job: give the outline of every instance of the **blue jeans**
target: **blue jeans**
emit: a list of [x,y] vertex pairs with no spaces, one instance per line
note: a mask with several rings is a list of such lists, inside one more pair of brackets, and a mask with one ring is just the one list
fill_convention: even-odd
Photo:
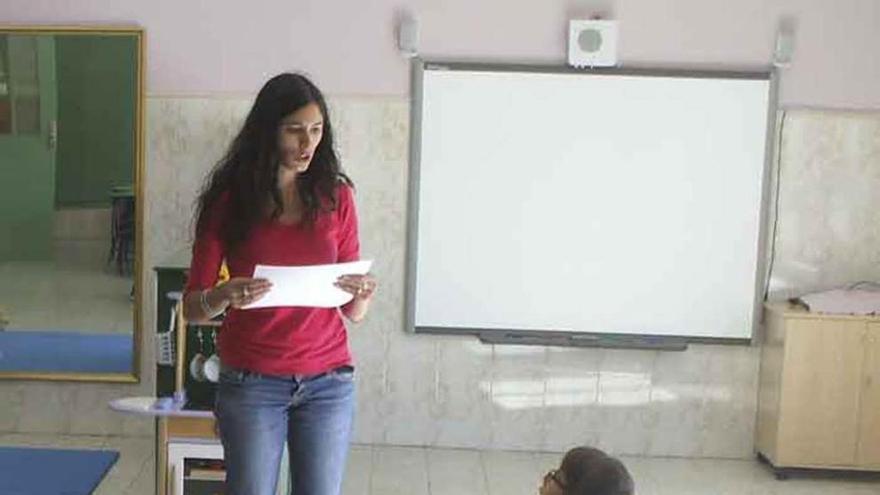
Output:
[[354,404],[353,370],[348,366],[317,376],[272,376],[224,367],[220,375],[215,411],[224,448],[227,474],[226,495],[274,495],[285,440],[287,441],[290,460],[290,483],[293,495],[339,495],[349,446]]

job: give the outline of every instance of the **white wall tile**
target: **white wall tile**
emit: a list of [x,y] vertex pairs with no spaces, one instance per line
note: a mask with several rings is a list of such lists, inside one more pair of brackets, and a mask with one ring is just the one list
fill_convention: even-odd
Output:
[[429,336],[406,335],[402,333],[391,337],[388,355],[389,369],[387,380],[387,394],[381,398],[383,408],[385,425],[385,439],[390,443],[396,445],[430,445],[436,436],[437,426],[432,417],[432,405],[435,400],[437,376],[436,367],[436,350],[435,339]]
[[599,405],[599,378],[603,353],[602,349],[580,348],[548,348],[545,376],[546,387],[545,396],[545,436],[539,450],[563,452],[576,445],[594,445],[598,443],[602,416]]
[[24,390],[24,395],[22,407],[22,415],[19,420],[18,427],[18,432],[37,433],[48,433],[63,434],[68,432],[72,418],[70,413],[77,390],[76,386],[70,386],[64,383],[49,383],[31,382]]
[[478,448],[488,445],[491,439],[492,412],[493,408],[490,396],[492,376],[490,372],[492,360],[491,348],[480,343],[473,337],[445,337],[437,339],[437,371],[436,392],[432,408],[432,415],[438,426],[434,444],[464,448]]
[[18,431],[18,426],[21,418],[24,412],[24,390],[27,385],[26,383],[10,381],[0,383],[0,401],[3,405],[0,409],[0,432],[9,432]]
[[780,167],[779,216],[774,273],[771,283],[771,295],[782,298],[865,280],[880,280],[880,252],[876,248],[880,243],[880,198],[876,193],[880,185],[880,119],[877,112],[851,112],[808,110],[787,111],[783,124]]
[[126,415],[111,410],[108,405],[111,400],[118,398],[119,391],[113,387],[97,385],[90,387],[80,387],[74,397],[71,412],[69,433],[75,435],[108,435],[122,432],[122,424]]

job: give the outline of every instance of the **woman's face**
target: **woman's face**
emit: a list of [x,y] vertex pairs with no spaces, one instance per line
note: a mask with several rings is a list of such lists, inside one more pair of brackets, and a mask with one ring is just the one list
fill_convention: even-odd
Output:
[[288,115],[281,120],[278,131],[278,141],[281,168],[299,173],[305,172],[308,168],[317,147],[323,136],[323,116],[319,106],[315,103],[310,103]]
[[563,495],[563,484],[565,483],[564,474],[560,469],[552,469],[544,477],[539,488],[539,495]]

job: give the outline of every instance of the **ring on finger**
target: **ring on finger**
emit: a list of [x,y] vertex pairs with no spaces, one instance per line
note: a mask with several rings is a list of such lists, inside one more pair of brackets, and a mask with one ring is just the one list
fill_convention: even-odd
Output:
[[243,298],[248,298],[249,296],[249,292],[247,287],[244,287],[243,290],[242,295],[243,293]]

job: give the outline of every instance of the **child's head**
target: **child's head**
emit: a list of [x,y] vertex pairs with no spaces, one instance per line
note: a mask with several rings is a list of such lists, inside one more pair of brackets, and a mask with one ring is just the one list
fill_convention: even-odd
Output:
[[632,479],[624,465],[617,459],[609,456],[600,450],[588,447],[577,447],[566,453],[559,468],[552,470],[546,474],[539,491],[540,495],[632,495],[634,491],[634,485]]

